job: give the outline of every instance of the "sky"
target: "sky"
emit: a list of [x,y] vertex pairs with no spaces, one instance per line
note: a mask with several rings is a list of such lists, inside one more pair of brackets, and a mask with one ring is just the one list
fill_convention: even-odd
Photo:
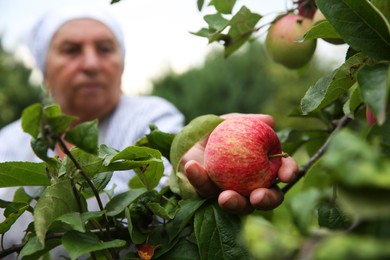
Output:
[[[179,73],[183,72],[193,67],[201,65],[207,54],[215,48],[222,48],[217,44],[208,44],[207,39],[190,34],[206,26],[202,15],[215,10],[210,7],[199,12],[196,5],[197,0],[122,0],[118,3],[110,5],[110,0],[0,0],[0,35],[2,35],[4,46],[7,50],[15,51],[27,64],[31,64],[28,51],[23,44],[23,39],[28,29],[40,15],[49,9],[69,3],[85,2],[93,4],[107,4],[108,8],[112,8],[124,30],[126,45],[126,65],[123,78],[123,89],[125,93],[147,93],[150,89],[153,79],[157,78],[170,70]],[[271,19],[276,12],[285,10],[291,4],[292,0],[237,0],[236,8],[246,5],[251,11],[265,15]],[[317,51],[325,60],[337,64],[341,62],[346,49],[342,46],[334,46],[319,41]],[[267,18],[263,18],[261,21],[267,22]]]

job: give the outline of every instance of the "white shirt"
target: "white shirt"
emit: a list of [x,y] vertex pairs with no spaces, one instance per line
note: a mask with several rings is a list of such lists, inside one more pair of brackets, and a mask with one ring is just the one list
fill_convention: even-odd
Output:
[[[149,131],[149,124],[155,124],[161,131],[169,133],[177,133],[182,127],[184,123],[184,117],[172,104],[162,98],[150,96],[122,96],[120,102],[115,110],[110,116],[99,122],[99,144],[105,144],[120,151],[129,146],[134,145],[136,141],[145,136]],[[34,153],[30,146],[31,136],[23,131],[21,127],[21,121],[18,120],[0,130],[0,162],[13,161],[24,161],[39,162],[40,160]],[[32,219],[30,213],[24,213],[13,226],[5,235],[5,249],[11,245],[20,243],[24,231],[28,224]],[[115,193],[120,193],[128,190],[128,183],[135,173],[132,172],[116,172],[109,183],[106,188],[109,189],[115,185]],[[0,198],[3,200],[12,201],[13,195],[17,187],[0,188]],[[3,209],[0,209],[0,222],[4,221]],[[97,210],[96,205],[89,205],[90,210]],[[34,187],[25,187],[25,191],[34,190]],[[103,197],[103,201],[108,199]],[[163,177],[162,182],[166,181]]]

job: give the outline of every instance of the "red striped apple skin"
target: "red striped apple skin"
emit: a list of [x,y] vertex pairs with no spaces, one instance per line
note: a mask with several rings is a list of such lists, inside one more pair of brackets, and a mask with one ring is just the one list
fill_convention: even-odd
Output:
[[269,158],[269,155],[281,154],[282,153],[279,139],[274,130],[264,122],[255,117],[244,116],[227,119],[217,126],[210,135],[204,153],[204,164],[210,178],[223,190],[234,190],[245,196],[249,196],[254,189],[264,187],[268,188],[273,183],[277,176],[277,172],[281,165],[281,157]]

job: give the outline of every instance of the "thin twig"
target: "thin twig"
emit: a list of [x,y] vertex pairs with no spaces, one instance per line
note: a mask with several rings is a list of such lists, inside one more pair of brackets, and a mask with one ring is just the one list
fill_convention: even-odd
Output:
[[310,159],[308,159],[310,160],[300,167],[298,172],[297,175],[293,181],[285,185],[282,189],[283,193],[287,193],[306,173],[316,161],[322,157],[329,145],[334,135],[341,129],[348,124],[351,119],[348,115],[344,115],[341,119],[338,120],[336,125],[335,127],[326,141],[319,149]]

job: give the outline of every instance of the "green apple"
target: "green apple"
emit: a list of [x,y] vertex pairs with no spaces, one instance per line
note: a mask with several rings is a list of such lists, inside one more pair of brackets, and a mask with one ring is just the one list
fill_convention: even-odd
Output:
[[310,28],[312,25],[312,20],[293,13],[289,13],[276,19],[270,27],[268,31],[265,43],[266,48],[272,60],[273,60],[277,63],[281,64],[290,69],[297,69],[302,67],[310,61],[316,49],[316,39],[304,41],[299,41]]

